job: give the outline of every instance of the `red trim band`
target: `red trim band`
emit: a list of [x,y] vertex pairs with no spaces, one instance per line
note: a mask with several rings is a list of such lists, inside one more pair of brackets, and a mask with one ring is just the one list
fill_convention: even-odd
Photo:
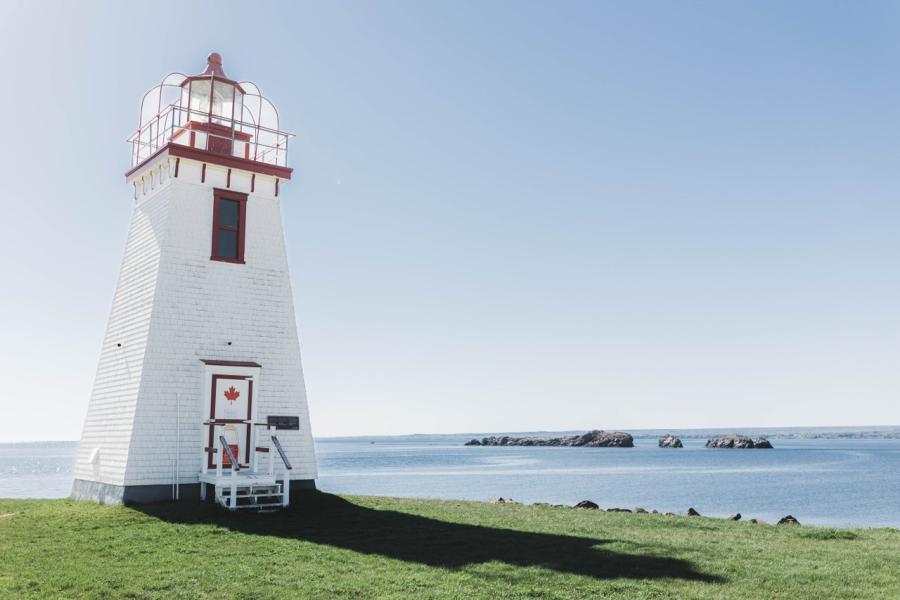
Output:
[[148,164],[157,158],[163,156],[179,157],[217,165],[275,177],[286,180],[290,180],[293,169],[288,167],[284,167],[237,157],[219,155],[215,153],[170,142],[161,148],[155,153],[133,168],[126,172],[126,178],[130,178],[146,168]]

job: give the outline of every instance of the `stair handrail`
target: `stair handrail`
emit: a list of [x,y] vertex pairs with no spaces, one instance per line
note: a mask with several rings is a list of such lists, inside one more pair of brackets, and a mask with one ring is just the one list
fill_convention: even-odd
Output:
[[[289,504],[290,484],[290,476],[288,472],[292,470],[292,466],[277,436],[272,433],[273,429],[269,427],[270,435],[270,439],[285,466],[285,470],[283,474],[282,485],[282,506],[286,508]],[[272,468],[271,457],[270,453],[270,469]]]
[[225,452],[228,456],[231,463],[231,467],[232,471],[240,471],[240,466],[233,452],[224,435],[220,435],[219,440]]
[[271,437],[272,442],[276,449],[287,470],[292,470],[292,466],[277,436],[273,435]]

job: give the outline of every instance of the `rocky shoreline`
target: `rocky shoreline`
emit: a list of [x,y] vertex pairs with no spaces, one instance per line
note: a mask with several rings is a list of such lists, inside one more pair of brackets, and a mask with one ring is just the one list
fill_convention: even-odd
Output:
[[705,446],[709,448],[728,448],[751,449],[769,449],[773,448],[772,444],[766,439],[761,437],[754,441],[751,437],[731,434],[729,435],[723,435],[718,438],[707,440]]
[[662,448],[683,448],[683,444],[680,438],[671,434],[667,434],[667,435],[660,437],[658,442],[658,446]]
[[567,447],[634,447],[633,438],[630,434],[622,432],[610,432],[599,430],[594,430],[581,435],[550,438],[498,436],[491,436],[480,439],[473,439],[463,444],[467,446],[544,446]]
[[[506,435],[498,436],[488,436],[480,439],[474,438],[464,443],[465,446],[535,446],[558,447],[616,447],[629,448],[634,447],[634,437],[629,433],[617,431],[592,430],[584,434],[578,435],[545,438],[532,436],[515,437]],[[747,436],[735,434],[725,434],[717,438],[709,439],[705,443],[706,448],[770,449],[774,446],[765,437],[760,437],[755,440]],[[665,434],[658,439],[659,448],[684,448],[680,438],[672,434]]]
[[[703,517],[693,506],[688,508],[683,516],[673,512],[662,513],[656,509],[648,510],[642,507],[628,508],[611,507],[604,509],[591,500],[583,500],[571,506],[562,504],[553,504],[542,502],[530,504],[534,506],[538,506],[554,508],[567,508],[589,510],[595,510],[609,512],[662,515],[670,517],[682,516],[693,517]],[[776,525],[800,525],[800,521],[790,514],[778,520]],[[499,497],[489,502],[501,504],[522,504],[510,498]],[[724,518],[724,520],[737,521],[742,520],[742,515],[738,512]],[[770,524],[760,519],[752,518],[747,522],[762,525]]]

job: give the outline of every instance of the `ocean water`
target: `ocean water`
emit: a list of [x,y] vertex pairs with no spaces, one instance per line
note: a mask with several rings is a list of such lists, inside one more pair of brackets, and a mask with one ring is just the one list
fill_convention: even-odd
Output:
[[[900,439],[773,439],[774,450],[733,450],[704,448],[702,439],[684,439],[684,449],[660,449],[654,437],[635,437],[636,448],[463,447],[470,435],[417,435],[392,437],[318,439],[319,488],[336,493],[432,498],[487,500],[501,496],[524,502],[544,502],[570,504],[589,498],[604,507],[644,508],[683,513],[691,506],[704,515],[723,516],[736,512],[773,522],[789,513],[804,523],[831,526],[900,527]],[[75,443],[36,443],[32,444],[0,444],[0,497],[65,497],[70,492]]]

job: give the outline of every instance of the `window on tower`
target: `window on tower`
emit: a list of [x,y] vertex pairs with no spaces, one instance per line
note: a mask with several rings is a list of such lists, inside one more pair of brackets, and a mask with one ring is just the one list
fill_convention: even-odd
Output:
[[247,195],[227,190],[216,189],[214,199],[211,259],[229,262],[244,263],[244,245]]

